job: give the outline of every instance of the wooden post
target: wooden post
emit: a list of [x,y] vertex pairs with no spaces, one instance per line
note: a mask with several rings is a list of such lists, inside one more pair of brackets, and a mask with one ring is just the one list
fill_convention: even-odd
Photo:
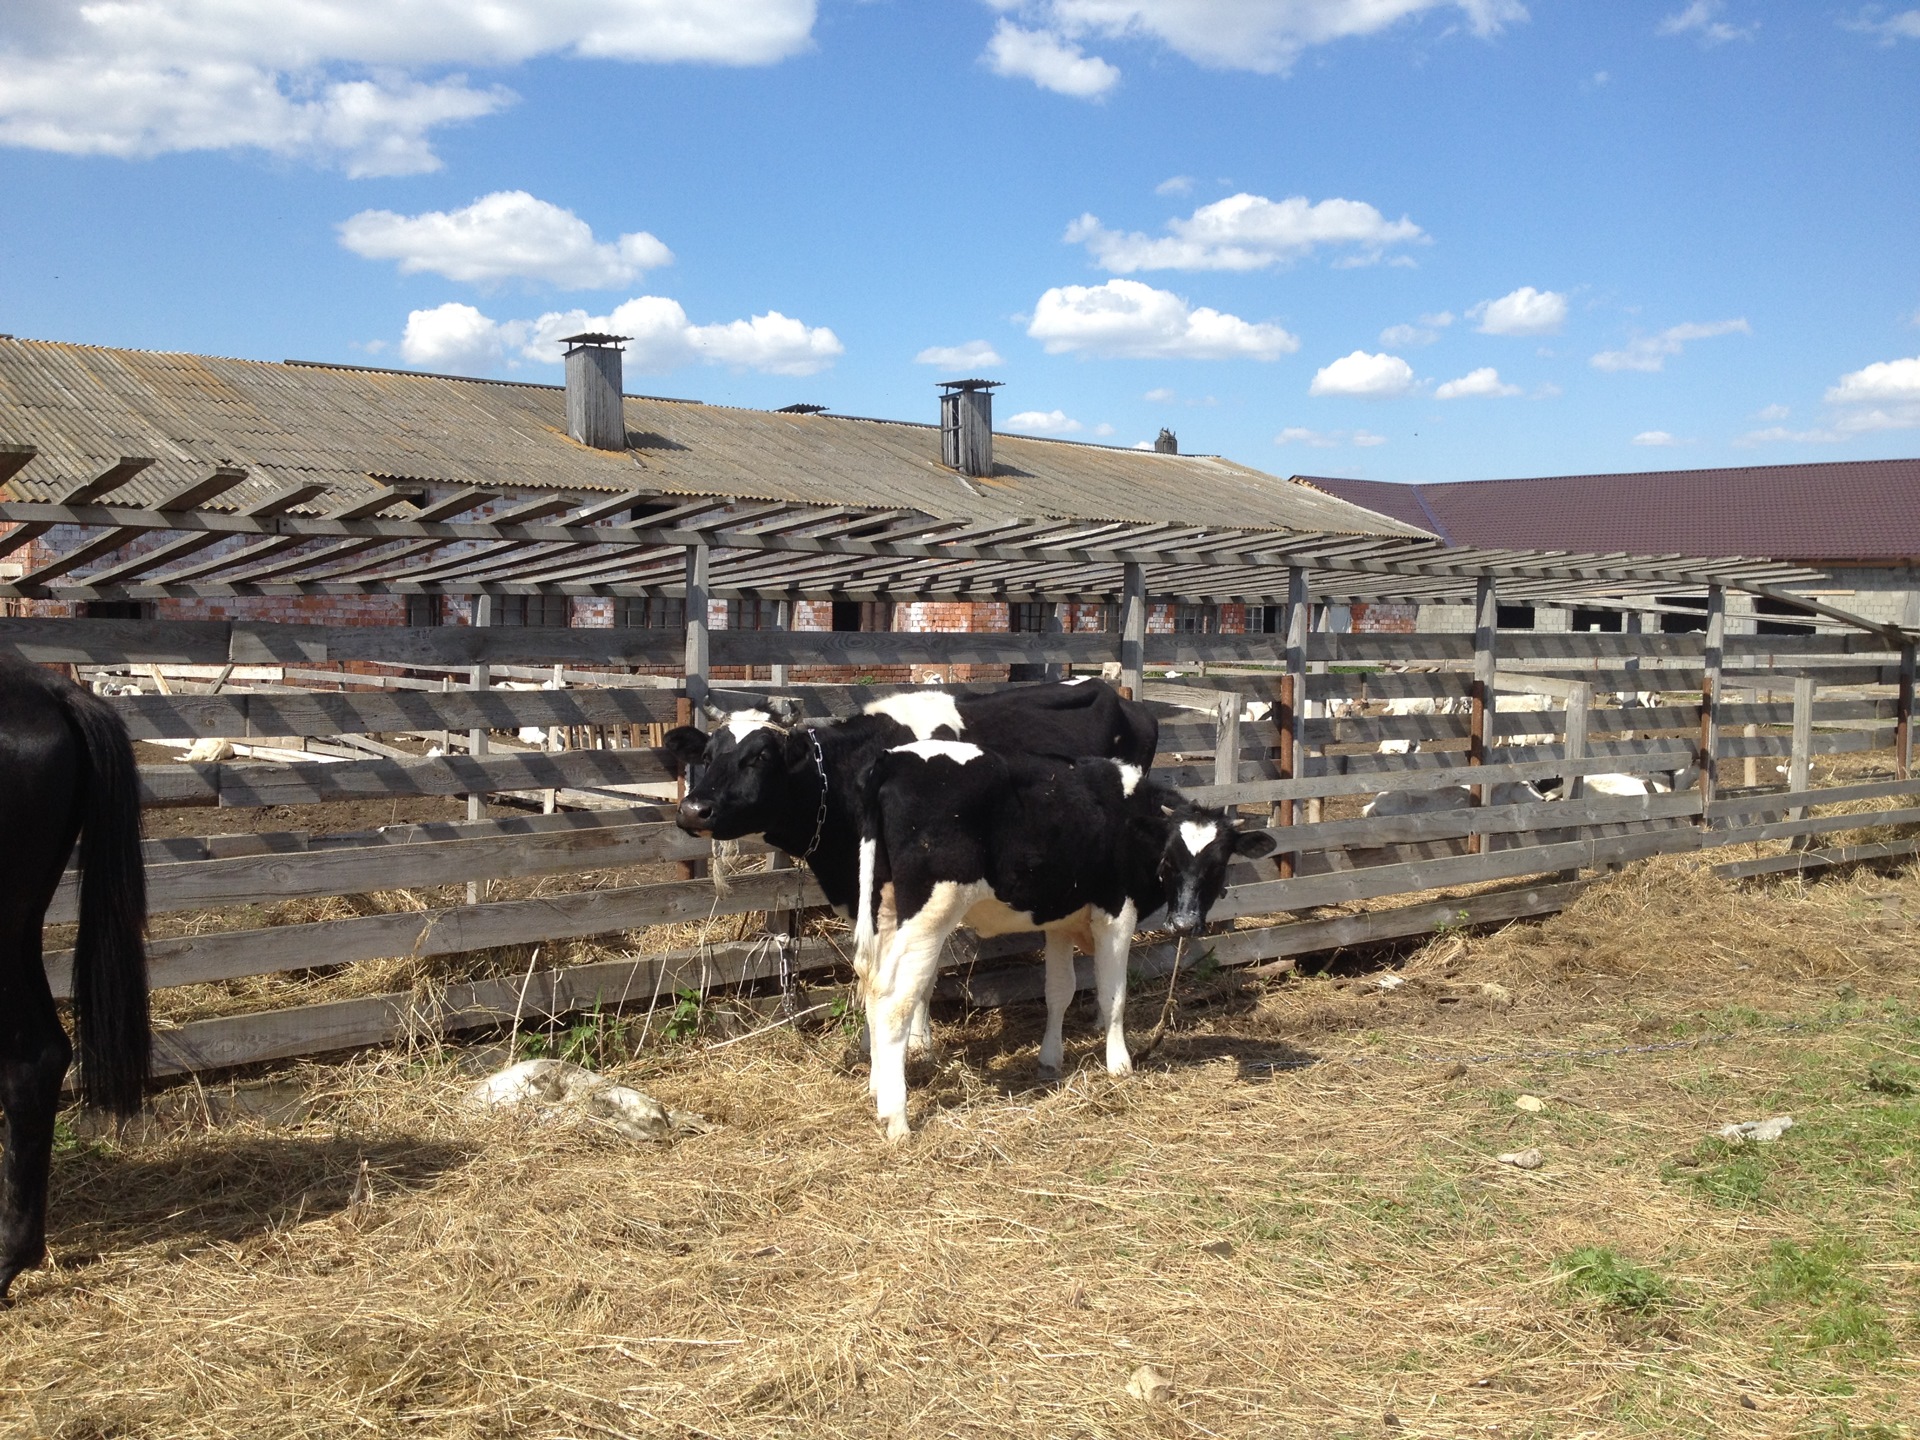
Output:
[[[1570,762],[1585,759],[1588,752],[1589,714],[1593,697],[1593,686],[1585,681],[1570,685],[1566,700],[1564,759]],[[1578,775],[1563,778],[1562,797],[1568,800],[1579,800],[1584,794],[1584,780]]]
[[[1475,612],[1476,616],[1474,666],[1471,688],[1468,765],[1476,768],[1485,764],[1489,738],[1496,733],[1497,707],[1494,688],[1497,662],[1497,594],[1493,577],[1484,575],[1476,580]],[[1490,797],[1490,787],[1475,785],[1470,788],[1475,808],[1486,806]],[[1485,836],[1476,831],[1468,837],[1469,853],[1478,854],[1485,849]]]
[[[1812,712],[1815,693],[1815,681],[1810,677],[1803,676],[1794,679],[1791,750],[1788,773],[1788,789],[1792,792],[1802,792],[1809,788],[1812,732]],[[1795,806],[1789,810],[1789,819],[1798,820],[1806,817],[1806,806]]]
[[1238,764],[1240,749],[1240,698],[1238,694],[1230,692],[1221,697],[1216,707],[1216,720],[1214,785],[1236,785],[1239,779]]
[[1910,778],[1912,746],[1912,719],[1916,665],[1916,647],[1912,642],[1901,646],[1901,653],[1894,742],[1896,778],[1904,780]]
[[[792,600],[777,601],[776,618],[776,627],[782,632],[789,632],[792,627]],[[770,666],[770,681],[773,686],[781,687],[789,684],[789,667],[784,662]]]
[[685,605],[684,690],[693,710],[691,723],[703,730],[707,727],[703,708],[709,698],[710,653],[708,620],[710,549],[704,542],[687,546],[685,561]]
[[[1758,774],[1758,757],[1750,753],[1743,760],[1743,786],[1748,789],[1757,788],[1759,783]],[[1743,739],[1758,739],[1759,729],[1757,724],[1748,724],[1743,727]]]
[[[472,622],[475,627],[490,628],[493,620],[493,603],[491,595],[479,594],[474,597],[472,604]],[[469,753],[476,758],[487,754],[488,735],[485,729],[475,728],[469,731]],[[485,693],[490,687],[490,667],[483,663],[471,668],[471,689]],[[480,792],[467,795],[467,817],[470,822],[484,818],[485,795]],[[469,881],[466,893],[467,904],[479,904],[483,893],[481,881]]]
[[1717,752],[1719,737],[1718,719],[1725,634],[1725,596],[1723,587],[1716,584],[1708,586],[1707,623],[1699,723],[1700,736],[1697,763],[1700,773],[1699,786],[1703,807],[1701,822],[1702,828],[1710,826],[1705,809],[1713,803],[1717,786]]
[[1144,700],[1144,653],[1147,628],[1147,598],[1143,564],[1128,561],[1123,568],[1123,593],[1119,650],[1122,685],[1132,699]]
[[[1304,743],[1307,647],[1311,617],[1311,600],[1305,567],[1289,566],[1286,623],[1285,673],[1282,678],[1276,720],[1281,729],[1281,771],[1283,779],[1299,778],[1306,769]],[[1298,852],[1284,850],[1276,857],[1280,878],[1292,878],[1296,872]],[[1282,800],[1277,822],[1281,827],[1294,825],[1299,808],[1293,799]]]

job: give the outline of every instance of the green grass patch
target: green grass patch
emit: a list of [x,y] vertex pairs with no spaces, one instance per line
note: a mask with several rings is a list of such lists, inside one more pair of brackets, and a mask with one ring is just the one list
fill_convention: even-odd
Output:
[[1553,1262],[1563,1291],[1577,1298],[1592,1300],[1612,1309],[1640,1312],[1662,1307],[1675,1299],[1672,1287],[1653,1270],[1625,1259],[1608,1247],[1588,1246],[1573,1251]]
[[1834,1357],[1872,1364],[1894,1353],[1894,1334],[1873,1288],[1856,1273],[1864,1255],[1858,1244],[1842,1236],[1826,1236],[1805,1247],[1789,1240],[1774,1243],[1754,1294],[1758,1303],[1793,1307],[1794,1314],[1776,1338],[1800,1334],[1808,1351],[1834,1352]]

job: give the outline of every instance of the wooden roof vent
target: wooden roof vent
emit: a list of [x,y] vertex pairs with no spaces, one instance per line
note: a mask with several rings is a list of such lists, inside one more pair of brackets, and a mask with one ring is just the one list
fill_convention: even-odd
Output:
[[979,379],[967,379],[941,383],[940,416],[942,463],[968,476],[987,477],[993,473],[992,390],[1002,383]]
[[587,332],[563,338],[562,342],[569,347],[565,353],[565,394],[568,435],[577,442],[603,450],[622,451],[627,448],[623,405],[622,344],[632,337]]

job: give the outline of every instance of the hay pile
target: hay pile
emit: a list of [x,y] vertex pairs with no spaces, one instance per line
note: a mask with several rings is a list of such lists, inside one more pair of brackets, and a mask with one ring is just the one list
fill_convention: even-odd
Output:
[[[388,1055],[292,1072],[265,1105],[181,1090],[142,1134],[69,1146],[56,1161],[52,1268],[21,1277],[0,1348],[0,1430],[60,1437],[491,1436],[1786,1435],[1893,1435],[1920,1407],[1914,1352],[1913,1183],[1725,1209],[1673,1168],[1712,1126],[1791,1103],[1817,1141],[1828,1080],[1879,1055],[1920,1057],[1920,877],[1872,875],[1734,890],[1680,864],[1649,864],[1598,886],[1562,917],[1484,937],[1441,936],[1384,973],[1359,966],[1260,986],[1226,974],[1196,977],[1175,1032],[1142,1075],[1109,1081],[1081,1009],[1069,1019],[1069,1078],[1047,1086],[1034,1070],[1039,1008],[983,1014],[942,1026],[945,1055],[915,1078],[913,1142],[890,1149],[877,1140],[861,1073],[843,1068],[840,1039],[779,1032],[716,1049],[657,1045],[618,1069],[618,1079],[721,1122],[713,1133],[655,1148],[475,1114],[461,1100],[472,1079],[445,1055]],[[1851,1215],[1895,1354],[1809,1349],[1787,1307],[1753,1300],[1776,1245],[1826,1234],[1828,1209]],[[1448,1063],[1448,1057],[1672,1042],[1729,1031],[1715,1046],[1605,1058]],[[1566,1257],[1601,1249],[1629,1268],[1613,1291],[1567,1278]],[[1143,1363],[1172,1378],[1172,1398],[1144,1402],[1125,1388]],[[1848,1026],[1780,1033],[1765,1018],[1830,1019],[1845,1010]],[[1525,1144],[1547,1156],[1533,1173],[1494,1160]],[[1160,1005],[1151,992],[1136,999],[1136,1032]]]

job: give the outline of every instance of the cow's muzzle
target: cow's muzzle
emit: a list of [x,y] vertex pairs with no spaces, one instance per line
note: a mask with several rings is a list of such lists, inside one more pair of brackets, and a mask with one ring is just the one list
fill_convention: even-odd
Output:
[[680,803],[676,813],[676,824],[684,831],[697,835],[710,835],[712,830],[713,808],[711,801],[688,798]]

